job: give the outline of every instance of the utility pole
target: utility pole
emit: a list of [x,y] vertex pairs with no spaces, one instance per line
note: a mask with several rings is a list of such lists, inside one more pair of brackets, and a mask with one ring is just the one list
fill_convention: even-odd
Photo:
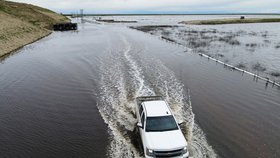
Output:
[[80,9],[80,12],[81,22],[83,22],[83,13],[84,9]]

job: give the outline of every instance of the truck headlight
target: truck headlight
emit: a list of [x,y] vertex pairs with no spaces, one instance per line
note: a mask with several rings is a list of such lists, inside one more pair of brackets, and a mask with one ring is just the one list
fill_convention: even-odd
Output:
[[149,156],[154,156],[153,150],[146,148],[146,154]]
[[183,154],[187,153],[188,152],[187,147],[184,147],[183,150]]

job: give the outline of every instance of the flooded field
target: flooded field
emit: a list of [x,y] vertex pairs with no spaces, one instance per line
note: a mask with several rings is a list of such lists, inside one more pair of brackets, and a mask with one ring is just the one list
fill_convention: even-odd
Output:
[[[248,71],[261,75],[274,81],[280,82],[280,23],[274,23],[244,24],[216,25],[190,25],[178,24],[183,21],[194,20],[216,19],[233,18],[239,18],[241,15],[226,15],[198,16],[200,15],[186,16],[165,16],[134,18],[138,19],[138,23],[130,26],[135,29],[155,35],[165,40],[179,44],[191,49],[192,52],[205,54],[229,64]],[[280,16],[266,15],[247,15],[246,18],[271,18],[280,17]],[[111,18],[121,20],[130,20],[131,16],[103,17],[106,18]]]
[[263,24],[235,24],[229,25],[207,26],[195,25],[179,26],[175,25],[149,26],[144,26],[132,27],[134,28],[160,37],[164,39],[187,47],[192,49],[192,52],[205,54],[237,67],[272,79],[278,82],[280,81],[280,30],[280,24],[268,23]]
[[[172,29],[169,38],[173,37],[187,29],[193,29],[203,31],[204,28],[192,28],[184,26],[170,27],[148,31],[158,36],[152,36],[143,32],[129,28],[129,26],[141,26],[141,21],[136,24],[107,24],[85,23],[80,25],[78,32],[56,32],[47,38],[25,47],[13,55],[2,60],[0,66],[0,155],[4,157],[125,157],[139,157],[143,156],[135,126],[136,121],[134,111],[135,97],[143,95],[163,95],[169,103],[176,117],[182,119],[186,122],[184,132],[190,146],[191,157],[199,158],[216,157],[269,157],[276,158],[280,156],[280,128],[278,124],[280,120],[280,89],[271,85],[265,86],[265,82],[253,80],[253,77],[224,67],[186,50],[186,47],[164,41],[159,38],[164,30]],[[182,16],[161,21],[157,16],[154,21],[168,22],[173,25]],[[229,31],[234,35],[234,31],[216,30],[225,39]],[[188,90],[190,90],[192,105],[188,104]],[[186,42],[185,45],[193,50],[199,50]],[[128,20],[133,17],[118,17],[118,20]],[[272,71],[271,67],[267,67],[264,73]],[[143,19],[147,18],[138,16],[134,20]],[[262,39],[261,31],[256,36]],[[234,36],[231,40],[237,40],[239,36]],[[212,32],[208,32],[210,37],[214,36]],[[247,48],[247,42],[241,44]],[[142,24],[150,22],[143,20]],[[268,31],[267,36],[272,35]],[[228,58],[225,54],[224,59]]]

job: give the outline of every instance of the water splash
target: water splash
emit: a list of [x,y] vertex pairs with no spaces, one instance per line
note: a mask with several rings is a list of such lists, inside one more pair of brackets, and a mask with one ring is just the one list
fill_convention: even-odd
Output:
[[138,150],[141,146],[137,140],[140,136],[135,133],[135,125],[137,121],[134,110],[136,104],[135,99],[137,96],[150,95],[162,95],[169,104],[177,120],[182,120],[186,123],[182,130],[189,143],[189,149],[192,157],[204,158],[209,157],[217,157],[211,146],[209,145],[203,132],[195,122],[191,106],[185,98],[188,98],[184,90],[184,85],[176,79],[175,74],[166,67],[160,60],[150,59],[135,60],[137,50],[131,46],[127,40],[123,37],[122,40],[123,47],[118,50],[110,51],[105,59],[101,68],[102,76],[100,81],[101,93],[98,108],[103,118],[108,125],[111,140],[108,151],[108,157],[142,157],[142,151]]

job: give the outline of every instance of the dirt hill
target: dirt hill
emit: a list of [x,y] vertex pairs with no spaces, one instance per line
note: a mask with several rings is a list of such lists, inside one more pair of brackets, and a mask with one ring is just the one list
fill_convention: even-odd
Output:
[[54,23],[60,22],[64,22],[69,21],[66,17],[44,8],[28,4],[20,3],[13,2],[0,0],[0,56],[2,56],[21,47],[25,45],[33,42],[41,38],[46,36],[51,33],[51,28]]

